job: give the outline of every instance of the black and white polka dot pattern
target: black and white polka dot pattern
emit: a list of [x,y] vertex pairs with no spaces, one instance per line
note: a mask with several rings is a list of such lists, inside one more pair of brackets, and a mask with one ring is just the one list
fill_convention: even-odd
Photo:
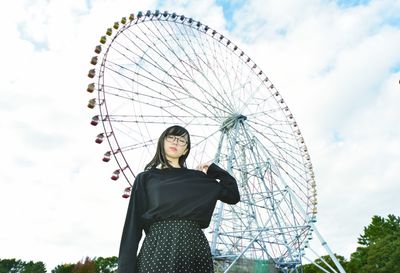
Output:
[[211,257],[210,248],[207,240],[203,232],[200,228],[197,222],[188,220],[166,220],[152,224],[148,233],[144,240],[143,244],[138,257],[138,273],[213,273],[213,265]]

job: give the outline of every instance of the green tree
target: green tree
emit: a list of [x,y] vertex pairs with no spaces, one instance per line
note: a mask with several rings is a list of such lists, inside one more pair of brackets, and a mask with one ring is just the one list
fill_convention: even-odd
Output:
[[12,259],[0,259],[0,273],[16,272],[17,271],[16,269],[21,266],[21,262],[20,260]]
[[396,273],[400,272],[400,218],[389,214],[387,218],[376,216],[373,217],[369,226],[364,228],[364,233],[358,238],[358,242],[361,246],[357,248],[356,252],[352,253],[348,268],[348,273]]
[[0,259],[0,273],[44,273],[46,272],[46,268],[44,263],[42,262],[35,262],[31,261],[27,262],[17,259]]
[[[311,263],[303,265],[303,272],[306,273],[319,273],[323,272],[318,266],[322,267],[328,271],[331,271],[327,265],[325,263],[329,264],[332,268],[337,269],[337,268],[333,261],[329,255],[325,255],[327,256],[323,256],[320,258],[315,260],[314,262],[315,264]],[[335,256],[344,269],[346,270],[347,265],[348,263],[346,259],[343,256],[335,254]],[[317,266],[314,264],[319,265]]]
[[57,265],[52,271],[51,269],[51,273],[72,273],[73,270],[75,266],[75,264],[71,264],[67,263],[69,264],[65,264]]
[[118,263],[118,258],[115,256],[111,257],[106,257],[108,258],[98,257],[94,259],[95,267],[95,273],[113,273],[117,271]]
[[29,261],[31,262],[26,263],[24,267],[21,272],[22,273],[46,273],[46,267],[44,263],[42,262],[35,262]]
[[16,263],[16,259],[0,259],[0,273],[6,273],[10,272],[13,267],[14,267]]
[[0,273],[20,273],[23,268],[25,264],[26,263],[18,259],[2,259],[4,260],[0,260]]
[[400,218],[390,214],[387,219],[379,216],[373,216],[371,224],[367,227],[364,227],[364,234],[360,235],[358,239],[358,243],[363,246],[369,246],[377,242],[381,239],[387,235],[396,234],[400,234]]
[[114,256],[112,257],[106,257],[108,258],[99,257],[92,259],[87,257],[83,260],[79,261],[75,264],[65,264],[59,265],[52,270],[51,273],[115,273],[117,270],[118,258]]

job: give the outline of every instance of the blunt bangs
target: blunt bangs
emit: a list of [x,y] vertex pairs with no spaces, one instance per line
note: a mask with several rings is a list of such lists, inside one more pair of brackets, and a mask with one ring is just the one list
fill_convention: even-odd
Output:
[[165,135],[165,136],[170,135],[181,136],[185,136],[189,137],[189,135],[188,131],[184,128],[180,126],[176,125],[171,127],[170,127],[166,130]]

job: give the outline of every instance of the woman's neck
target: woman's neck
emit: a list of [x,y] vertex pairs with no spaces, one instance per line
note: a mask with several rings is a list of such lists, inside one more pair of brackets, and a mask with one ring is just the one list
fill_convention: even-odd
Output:
[[171,166],[175,168],[179,168],[181,167],[179,163],[179,159],[177,158],[166,158],[168,162]]
[[172,167],[176,168],[180,168],[182,167],[178,164],[180,163],[169,162]]

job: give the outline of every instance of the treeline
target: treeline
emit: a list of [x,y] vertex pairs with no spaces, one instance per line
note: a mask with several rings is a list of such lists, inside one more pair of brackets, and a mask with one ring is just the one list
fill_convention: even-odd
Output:
[[[347,273],[400,273],[400,218],[389,214],[387,218],[376,216],[373,217],[371,222],[368,226],[364,228],[363,232],[358,239],[359,246],[354,253],[352,253],[348,262],[343,256],[335,255]],[[323,271],[313,264],[303,265],[304,273],[319,273]],[[316,260],[315,263],[329,271],[327,266],[320,260]],[[333,266],[333,262],[330,258],[325,256],[324,259],[329,265]]]
[[0,273],[42,273],[46,272],[46,268],[44,263],[42,262],[32,262],[34,261],[27,262],[19,260],[13,259],[0,259]]
[[[354,253],[352,253],[348,261],[343,256],[335,255],[347,273],[400,273],[400,218],[393,215],[386,217],[374,216],[370,224],[364,228],[363,233],[359,236],[358,241],[359,246]],[[50,273],[115,273],[117,268],[117,256],[105,258],[99,257],[92,259],[88,257],[74,264],[61,264],[52,269]],[[14,259],[0,259],[0,273],[46,273],[47,271],[44,262],[26,262]],[[334,264],[330,257],[326,256],[322,258],[326,261],[316,260],[315,262],[318,266],[311,264],[307,264],[303,266],[303,273],[318,273],[325,272],[317,266],[324,268],[329,272],[332,272],[324,262],[335,268]]]
[[[112,273],[116,272],[117,266],[117,257],[113,256],[114,257],[106,257],[108,258],[99,257],[92,259],[88,257],[81,261],[79,261],[75,264],[73,263],[69,263],[58,265],[49,272],[54,273]],[[43,262],[25,262],[20,260],[12,259],[0,259],[0,273],[44,273],[48,272]]]

